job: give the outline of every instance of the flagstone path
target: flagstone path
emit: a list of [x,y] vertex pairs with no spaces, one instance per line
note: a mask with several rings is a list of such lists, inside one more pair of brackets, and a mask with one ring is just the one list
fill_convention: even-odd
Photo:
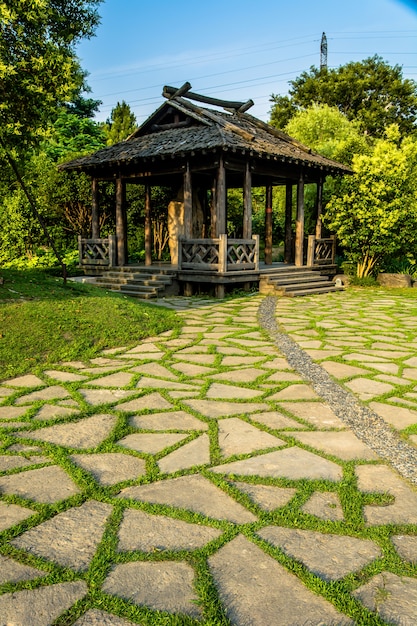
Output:
[[414,462],[417,440],[417,317],[403,310],[392,332],[392,300],[380,298],[366,314],[366,325],[357,315],[358,302],[342,293],[332,298],[279,299],[274,320],[275,301],[257,295],[222,301],[176,298],[159,303],[176,309],[184,322],[182,332],[167,332],[131,347],[109,350],[90,362],[74,361],[0,383],[0,625],[28,626],[161,624],[216,626],[413,625],[417,624],[417,497]]

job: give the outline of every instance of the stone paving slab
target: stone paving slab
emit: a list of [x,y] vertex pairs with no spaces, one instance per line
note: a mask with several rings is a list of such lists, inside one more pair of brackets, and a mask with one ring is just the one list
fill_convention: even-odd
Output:
[[44,386],[47,384],[38,377],[31,374],[26,375],[17,377],[3,382],[5,384],[12,387],[21,388],[26,388]]
[[259,548],[240,535],[209,557],[209,565],[228,617],[234,626],[266,626],[289,626],[310,624],[314,625],[341,626],[353,625],[353,621],[339,613],[329,602],[309,591],[297,578]]
[[44,404],[36,414],[33,419],[41,421],[47,421],[55,419],[59,419],[65,417],[78,414],[80,412],[79,409],[71,408],[72,407],[59,406],[48,404]]
[[368,525],[391,524],[417,524],[417,492],[411,489],[406,482],[401,479],[393,470],[386,466],[382,465],[366,465],[356,467],[356,473],[358,477],[358,487],[361,491],[368,492],[388,493],[394,497],[395,501],[392,505],[379,506],[368,505],[364,507],[364,515]]
[[19,418],[23,416],[28,411],[28,407],[19,407],[7,405],[8,406],[0,406],[0,420],[10,420]]
[[134,434],[128,435],[117,442],[122,447],[139,452],[151,454],[155,454],[182,441],[187,438],[187,434],[163,433],[147,433],[143,434]]
[[120,482],[137,478],[146,473],[146,464],[144,460],[127,454],[117,453],[100,453],[98,454],[78,454],[70,456],[71,460],[78,466],[92,474],[99,484],[103,486],[108,486],[116,484]]
[[138,605],[146,606],[156,610],[182,614],[197,618],[201,617],[201,611],[197,604],[198,599],[194,590],[194,572],[189,564],[181,562],[165,562],[161,563],[155,562],[135,562],[116,565],[110,573],[104,583],[102,588],[104,592],[124,598]]
[[288,417],[277,411],[268,411],[270,412],[257,413],[250,415],[250,419],[254,422],[257,422],[266,426],[272,429],[281,430],[286,429],[305,428],[305,426]]
[[384,403],[372,402],[369,407],[395,428],[402,430],[412,425],[417,423],[417,410],[398,407]]
[[318,396],[310,386],[305,384],[294,384],[296,385],[291,385],[269,397],[270,400],[282,401],[289,400],[293,401],[296,400],[305,400],[318,399]]
[[244,400],[248,400],[256,398],[263,395],[263,391],[242,387],[237,387],[233,385],[229,385],[218,383],[212,383],[209,388],[206,395],[207,399],[222,399],[235,400],[240,398]]
[[201,435],[201,436],[193,440],[167,455],[158,461],[159,470],[163,473],[172,473],[202,465],[208,465],[210,462],[210,441],[208,435]]
[[57,385],[53,385],[55,386],[45,387],[44,389],[27,394],[20,397],[15,400],[15,404],[18,405],[28,404],[39,401],[45,401],[50,400],[61,399],[66,398],[70,396],[69,392],[64,387]]
[[256,521],[256,517],[203,476],[191,475],[158,482],[160,483],[127,488],[121,491],[119,497],[136,499],[140,501],[163,504],[190,510],[215,519],[225,519],[237,523],[247,523]]
[[334,412],[329,406],[322,402],[280,402],[280,407],[289,412],[295,415],[295,416],[308,422],[315,427],[323,429],[332,429],[336,428],[341,429],[347,428],[343,421],[336,416]]
[[391,537],[392,542],[401,558],[413,564],[417,564],[417,536],[400,535],[396,535]]
[[29,470],[24,472],[7,476],[0,477],[0,494],[17,495],[26,499],[41,503],[54,503],[81,492],[79,488],[59,466],[53,465],[37,469]]
[[307,445],[337,457],[345,461],[362,459],[365,460],[378,460],[378,455],[359,439],[351,431],[331,432],[320,432],[301,432],[289,433],[296,439]]
[[83,581],[60,583],[46,587],[42,587],[31,590],[24,590],[0,595],[0,613],[2,621],[7,626],[49,626],[52,622],[73,605],[87,594],[88,590],[86,583]]
[[159,515],[151,515],[143,511],[127,509],[124,514],[118,535],[118,551],[137,551],[148,552],[172,550],[176,551],[187,550],[196,550],[222,535],[222,530],[199,524],[192,524],[181,520]]
[[45,576],[46,572],[40,570],[31,566],[25,565],[11,559],[11,558],[0,555],[0,584],[9,583],[14,583],[31,580]]
[[244,493],[261,508],[266,511],[273,511],[286,505],[294,497],[298,490],[294,488],[286,488],[269,485],[255,484],[246,483],[239,481],[230,481],[231,484]]
[[135,428],[147,430],[165,431],[170,430],[207,430],[209,425],[205,422],[183,411],[172,411],[148,415],[134,416],[129,419],[129,424]]
[[264,411],[270,408],[267,403],[244,403],[220,401],[200,400],[194,400],[190,399],[185,402],[186,405],[210,419],[214,419],[236,415],[250,414],[259,411]]
[[113,429],[117,421],[116,416],[108,414],[98,414],[78,421],[46,427],[32,432],[28,435],[30,439],[47,442],[66,447],[80,449],[94,448],[107,438]]
[[339,481],[342,476],[342,470],[338,465],[319,456],[305,450],[296,447],[293,447],[282,450],[268,453],[245,460],[233,462],[213,467],[209,470],[221,474],[233,474],[245,476],[250,476],[273,477],[277,478],[282,477],[297,480],[305,478],[313,480],[320,479],[334,481]]
[[118,372],[110,375],[93,380],[89,381],[89,386],[97,386],[105,388],[113,387],[120,388],[129,386],[131,382],[134,377],[134,374],[126,372]]
[[307,502],[301,507],[302,511],[326,521],[341,521],[345,518],[338,494],[330,492],[314,492]]
[[23,507],[18,505],[0,501],[0,532],[8,529],[37,513],[31,509]]
[[237,418],[230,418],[219,420],[219,433],[218,437],[220,449],[223,456],[227,457],[237,454],[245,454],[259,450],[287,445],[286,442],[265,432],[258,429],[244,421]]
[[43,373],[47,376],[61,382],[77,382],[86,380],[88,377],[84,375],[74,373],[60,370],[45,370]]
[[35,455],[29,457],[25,457],[16,455],[0,455],[0,471],[2,472],[17,468],[20,468],[33,465],[46,463],[50,460],[47,457]]
[[97,406],[103,404],[115,404],[134,395],[136,391],[131,391],[116,389],[117,390],[103,389],[80,389],[79,391],[89,405]]
[[325,580],[339,580],[348,574],[359,570],[381,556],[382,552],[379,546],[370,540],[362,540],[354,537],[326,534],[315,531],[293,529],[273,526],[261,529],[257,534],[269,543],[281,549],[289,556],[301,562],[316,575]]
[[11,541],[11,544],[36,556],[55,562],[64,567],[68,567],[76,571],[87,571],[98,545],[101,540],[105,523],[112,511],[112,507],[107,504],[93,501],[89,501],[78,507],[72,508],[65,512],[59,514],[51,519],[24,533],[19,537]]
[[223,372],[219,374],[211,375],[210,378],[214,380],[225,381],[236,383],[252,383],[258,378],[263,375],[265,375],[265,371],[258,368],[243,368],[239,369],[233,370],[227,372]]
[[130,412],[148,410],[156,410],[171,409],[172,405],[163,397],[158,392],[154,392],[132,400],[117,404],[116,409],[120,411],[126,411]]
[[366,584],[360,587],[353,592],[354,597],[361,601],[366,607],[375,612],[387,623],[402,626],[415,626],[417,614],[417,582],[416,578],[401,577],[389,572],[383,572],[375,576]]

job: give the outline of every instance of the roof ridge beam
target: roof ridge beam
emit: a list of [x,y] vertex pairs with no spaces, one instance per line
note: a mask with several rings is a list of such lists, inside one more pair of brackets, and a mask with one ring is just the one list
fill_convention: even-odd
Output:
[[162,95],[166,98],[171,100],[171,99],[182,96],[184,98],[204,103],[209,105],[222,107],[223,108],[235,110],[242,110],[241,112],[248,110],[254,104],[252,100],[249,100],[245,102],[237,101],[229,101],[202,95],[190,91],[191,87],[190,83],[186,82],[182,87],[178,88],[170,86],[164,86]]

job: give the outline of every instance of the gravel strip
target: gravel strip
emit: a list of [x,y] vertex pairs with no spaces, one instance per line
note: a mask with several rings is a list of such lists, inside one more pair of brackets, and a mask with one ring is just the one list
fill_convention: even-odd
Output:
[[267,331],[292,368],[298,372],[328,404],[339,418],[350,427],[357,436],[380,456],[385,459],[404,477],[417,484],[417,450],[402,440],[397,433],[392,430],[383,419],[367,407],[360,404],[354,396],[337,384],[323,368],[319,365],[287,335],[279,330],[275,317],[275,311],[278,300],[274,297],[266,297],[262,302],[259,309],[259,321],[262,328]]

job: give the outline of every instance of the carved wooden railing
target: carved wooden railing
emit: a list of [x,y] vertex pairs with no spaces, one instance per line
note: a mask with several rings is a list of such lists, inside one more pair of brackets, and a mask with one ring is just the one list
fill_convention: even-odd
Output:
[[219,238],[211,239],[179,239],[179,251],[178,266],[179,270],[216,271],[220,273],[224,273],[232,271],[255,270],[259,269],[259,237],[255,234],[252,239],[230,239],[225,235],[220,235]]
[[332,265],[335,261],[336,243],[336,239],[334,235],[327,238],[318,238],[314,235],[308,235],[307,266],[320,265]]
[[80,236],[78,238],[78,242],[80,266],[109,267],[115,266],[116,262],[116,235],[111,235],[107,238],[97,238],[87,239]]

